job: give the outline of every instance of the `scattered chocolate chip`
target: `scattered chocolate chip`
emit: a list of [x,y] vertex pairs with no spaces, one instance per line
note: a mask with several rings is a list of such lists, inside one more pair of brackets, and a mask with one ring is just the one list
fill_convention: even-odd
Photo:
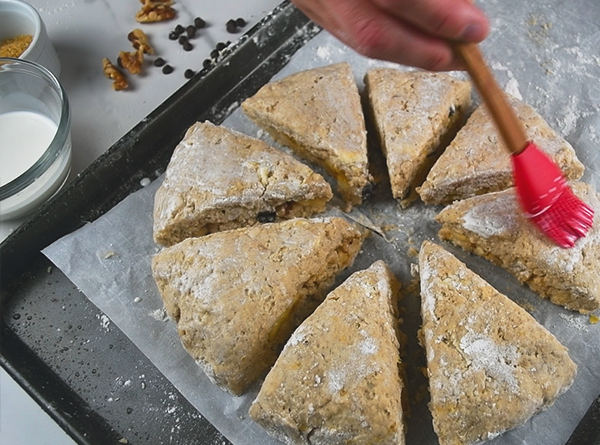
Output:
[[175,69],[171,66],[167,64],[162,67],[162,72],[165,74],[171,74],[174,70]]
[[166,62],[163,58],[159,57],[155,59],[153,63],[155,67],[160,67],[164,66]]
[[275,221],[276,219],[276,213],[274,212],[259,212],[257,216],[257,221],[261,223],[270,223]]
[[215,47],[216,50],[219,51],[223,50],[226,46],[225,43],[221,42],[218,42]]
[[117,61],[117,65],[122,69],[124,69],[124,67],[120,56],[118,56],[116,60]]
[[193,45],[188,41],[185,41],[182,45],[183,49],[186,51],[191,51],[193,49]]
[[209,59],[205,59],[202,64],[204,68],[207,68],[211,66],[212,64],[211,60]]
[[215,49],[216,50],[212,50],[210,54],[210,57],[214,59],[218,58],[219,54],[219,51]]
[[246,26],[246,22],[243,18],[239,18],[235,20],[235,23],[237,27],[242,27]]
[[187,29],[185,31],[189,39],[194,38],[196,35],[196,28],[192,25],[189,26],[185,28]]
[[169,39],[172,40],[177,40],[179,36],[179,34],[174,31],[171,31],[168,36]]
[[175,27],[174,31],[179,34],[182,34],[184,32],[185,28],[180,24],[179,24]]
[[188,38],[186,36],[182,35],[178,38],[178,40],[179,44],[183,45],[186,42],[188,42]]
[[229,20],[226,25],[226,28],[227,32],[232,33],[238,32],[237,31],[237,27],[234,20]]
[[202,18],[198,17],[197,16],[194,20],[194,24],[197,29],[200,29],[206,27],[206,23]]
[[187,69],[184,73],[184,77],[187,79],[189,79],[193,77],[195,73],[193,70],[189,69]]

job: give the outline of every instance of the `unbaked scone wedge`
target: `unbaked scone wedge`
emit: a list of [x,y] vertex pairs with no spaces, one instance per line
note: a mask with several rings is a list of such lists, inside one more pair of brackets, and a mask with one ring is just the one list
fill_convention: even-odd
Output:
[[[480,105],[469,118],[467,122],[431,169],[425,181],[418,190],[421,199],[428,204],[447,204],[454,201],[490,192],[504,190],[514,185],[510,155],[499,138],[493,122],[490,117],[485,105]],[[585,168],[578,159],[572,146],[552,129],[534,109],[522,101],[510,96],[509,100],[517,115],[524,125],[528,136],[536,145],[548,154],[561,169],[569,181],[581,178]]]
[[336,180],[341,196],[350,206],[360,204],[363,198],[363,192],[372,180],[368,168],[366,128],[359,94],[350,65],[346,63],[339,63],[291,74],[283,79],[266,84],[253,96],[245,100],[241,105],[242,109],[249,118],[266,131],[278,142],[293,149],[299,156],[325,168]]
[[249,411],[251,418],[258,423],[272,436],[289,445],[369,444],[388,445],[404,445],[404,432],[402,398],[404,387],[399,368],[400,364],[398,318],[396,302],[399,297],[400,284],[383,261],[376,261],[368,269],[356,272],[329,294],[323,303],[294,332],[277,361],[269,373]]
[[393,197],[399,200],[404,199],[412,187],[423,181],[437,152],[446,146],[456,134],[471,104],[471,84],[444,73],[432,73],[417,71],[402,71],[392,68],[374,68],[367,71],[365,78],[365,84],[371,119],[377,132],[380,144],[387,163]]
[[296,217],[306,217],[324,211],[327,203],[332,197],[331,187],[324,178],[291,156],[270,146],[266,143],[222,126],[215,126],[209,122],[198,123],[190,127],[174,152],[167,168],[164,180],[155,195],[153,232],[155,241],[159,244],[169,246],[188,238],[200,236],[214,232],[252,225],[258,222],[272,222],[277,218],[288,219]]
[[235,395],[243,393],[252,383],[265,374],[275,361],[281,349],[293,331],[325,297],[337,274],[352,263],[360,248],[365,234],[343,219],[336,217],[308,219],[301,218],[220,232],[197,238],[189,238],[180,243],[162,250],[152,259],[152,272],[168,314],[175,321],[184,348],[198,363],[212,382]]
[[427,352],[427,369],[431,399],[429,405],[433,418],[433,425],[441,445],[464,445],[479,444],[523,424],[534,415],[550,405],[572,385],[577,369],[566,349],[557,339],[522,308],[495,289],[442,247],[427,241],[421,247],[419,263],[422,303],[421,310],[423,321],[421,340]]
[[[456,202],[442,210],[435,218],[442,225],[439,234],[440,238],[449,241],[502,267],[528,286],[540,296],[569,309],[587,313],[600,308],[600,282],[597,275],[600,270],[600,223],[597,217],[586,236],[577,241],[573,248],[564,249],[555,245],[523,216],[513,188],[507,190],[474,197]],[[591,185],[575,181],[571,185],[575,194],[595,211],[596,215],[600,214],[600,198]]]

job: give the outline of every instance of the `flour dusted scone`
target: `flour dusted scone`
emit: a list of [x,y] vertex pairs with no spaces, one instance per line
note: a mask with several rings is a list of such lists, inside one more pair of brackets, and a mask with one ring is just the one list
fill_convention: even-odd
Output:
[[201,236],[208,233],[251,225],[259,221],[272,221],[277,217],[286,219],[309,216],[325,210],[326,202],[332,198],[331,188],[324,178],[291,156],[271,147],[264,142],[223,127],[204,122],[195,124],[189,128],[184,138],[176,148],[167,168],[164,181],[156,192],[154,210],[154,240],[161,245],[172,245],[186,238]]
[[[447,204],[453,201],[486,193],[507,189],[513,185],[512,168],[510,156],[500,139],[485,106],[481,105],[474,112],[449,146],[431,169],[426,180],[417,192],[426,204]],[[529,138],[555,161],[569,180],[580,179],[584,171],[584,166],[577,158],[575,151],[569,143],[556,133],[532,107],[509,95],[509,101],[524,125]]]
[[371,114],[387,164],[394,198],[403,199],[417,180],[423,180],[430,165],[427,158],[449,143],[463,121],[471,102],[471,82],[462,81],[443,73],[432,73],[417,71],[402,71],[392,68],[373,68],[366,72],[365,83]]
[[252,419],[259,423],[271,435],[289,445],[317,445],[362,444],[394,445],[405,444],[402,401],[403,385],[399,370],[399,334],[396,302],[399,296],[400,285],[384,262],[377,261],[367,269],[355,273],[329,294],[323,303],[294,332],[265,381],[249,412]]
[[[586,236],[578,241],[573,248],[565,249],[558,247],[549,240],[523,216],[513,189],[479,196],[457,202],[447,207],[435,218],[442,226],[439,232],[440,238],[447,240],[504,268],[542,297],[550,299],[554,303],[582,313],[587,313],[600,308],[600,283],[597,276],[600,269],[600,223],[596,217],[592,227]],[[600,214],[600,198],[591,185],[579,182],[571,183],[575,194],[594,209],[596,215]]]
[[161,251],[152,259],[152,272],[169,316],[175,321],[184,347],[203,369],[211,381],[235,395],[243,393],[254,381],[263,376],[276,359],[279,352],[295,328],[324,298],[338,273],[352,263],[361,246],[364,234],[341,218],[327,218],[305,219],[299,218],[277,223],[272,223],[220,232],[197,238],[191,238]]
[[467,445],[480,443],[521,425],[535,414],[549,406],[570,387],[576,374],[576,366],[570,358],[567,349],[549,332],[521,307],[495,289],[440,246],[427,241],[422,245],[419,257],[423,323],[421,340],[427,352],[427,368],[431,398],[429,406],[433,417],[433,423],[440,445]]
[[350,205],[356,205],[362,203],[363,191],[370,183],[371,179],[368,169],[366,128],[359,94],[350,65],[345,62],[295,73],[283,79],[265,85],[253,96],[245,100],[241,107],[248,117],[269,133],[276,141],[291,148],[300,156],[323,167],[335,178],[343,199]]

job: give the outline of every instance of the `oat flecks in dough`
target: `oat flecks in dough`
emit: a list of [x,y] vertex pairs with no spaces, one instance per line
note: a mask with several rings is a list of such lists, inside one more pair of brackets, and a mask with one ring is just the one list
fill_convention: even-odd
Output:
[[436,244],[426,241],[422,245],[419,257],[422,304],[421,311],[423,319],[422,338],[427,355],[427,368],[431,398],[430,404],[435,432],[441,445],[470,445],[491,439],[524,423],[534,415],[549,406],[571,386],[576,373],[576,366],[569,357],[567,350],[557,339],[523,309],[507,297],[496,290],[452,255]]
[[[510,155],[499,138],[496,128],[484,105],[480,105],[470,117],[465,125],[458,133],[456,137],[434,165],[418,192],[424,202],[428,204],[447,204],[454,201],[490,192],[505,190],[513,185],[512,167]],[[578,159],[572,146],[547,124],[544,120],[532,107],[517,99],[509,96],[509,100],[518,117],[525,126],[528,137],[554,160],[569,180],[577,180],[583,175],[584,166]]]
[[447,145],[463,123],[465,115],[471,105],[471,84],[443,73],[429,73],[417,71],[402,71],[392,68],[375,68],[368,71],[365,77],[365,82],[371,117],[374,123],[387,164],[394,198],[401,199],[406,196],[411,186],[419,185],[418,180],[423,181],[428,169],[431,165],[428,158]]
[[184,138],[176,148],[168,165],[164,180],[155,196],[154,215],[154,239],[158,244],[169,246],[189,237],[256,224],[264,214],[271,220],[278,218],[308,217],[325,210],[326,204],[333,196],[329,185],[324,178],[299,161],[259,140],[223,127],[204,122],[195,124],[189,128]]
[[309,318],[294,332],[276,363],[266,378],[260,392],[250,409],[250,416],[273,436],[287,444],[300,445],[361,444],[404,445],[403,413],[401,400],[404,389],[398,366],[400,361],[398,319],[396,302],[399,296],[400,284],[383,261],[377,261],[367,269],[356,272],[330,294]]
[[362,203],[363,192],[372,180],[368,168],[366,128],[359,94],[350,65],[346,63],[339,63],[292,74],[285,78],[265,85],[253,96],[245,100],[241,106],[247,116],[271,135],[276,141],[291,148],[300,156],[326,169],[335,179],[342,197],[350,207]]
[[[600,222],[597,216],[587,235],[576,242],[575,246],[569,249],[558,247],[544,235],[529,221],[523,215],[513,189],[475,197],[454,203],[443,210],[435,219],[442,225],[439,234],[441,238],[458,245],[468,251],[479,255],[504,268],[542,297],[548,299],[554,303],[582,313],[588,313],[600,308],[600,283],[597,277],[600,266]],[[592,207],[596,215],[600,215],[600,198],[591,185],[580,182],[570,183],[574,193],[583,201]]]
[[184,347],[203,369],[212,382],[235,395],[243,393],[251,384],[264,375],[276,359],[280,350],[293,331],[314,309],[324,298],[338,273],[351,264],[361,247],[365,234],[341,218],[324,218],[297,219],[220,232],[197,238],[191,238],[163,250],[152,259],[152,272],[169,316],[175,321]]

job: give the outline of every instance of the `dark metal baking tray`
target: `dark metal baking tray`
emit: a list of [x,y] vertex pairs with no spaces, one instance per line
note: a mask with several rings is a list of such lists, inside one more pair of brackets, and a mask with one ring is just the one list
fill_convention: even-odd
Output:
[[[124,198],[141,187],[140,182],[143,178],[155,179],[164,171],[174,148],[190,125],[201,119],[220,124],[243,99],[251,95],[283,68],[293,54],[321,30],[287,1],[283,3],[227,50],[218,64],[199,73],[112,147],[0,245],[0,363],[7,371],[76,442],[82,444],[225,444],[229,442],[205,419],[191,405],[118,328],[102,329],[103,315],[40,251],[54,241],[101,216]],[[569,445],[599,445],[598,399],[569,441]]]
[[194,122],[208,120],[219,125],[240,101],[253,94],[286,64],[291,56],[321,29],[285,1],[225,51],[216,65],[200,72],[113,146],[0,245],[0,336],[0,364],[77,443],[88,444],[220,444],[229,443],[172,385],[116,326],[106,331],[99,322],[104,316],[75,286],[39,252],[49,244],[102,215],[129,194],[139,189],[142,178],[155,179],[164,171],[174,148]]

